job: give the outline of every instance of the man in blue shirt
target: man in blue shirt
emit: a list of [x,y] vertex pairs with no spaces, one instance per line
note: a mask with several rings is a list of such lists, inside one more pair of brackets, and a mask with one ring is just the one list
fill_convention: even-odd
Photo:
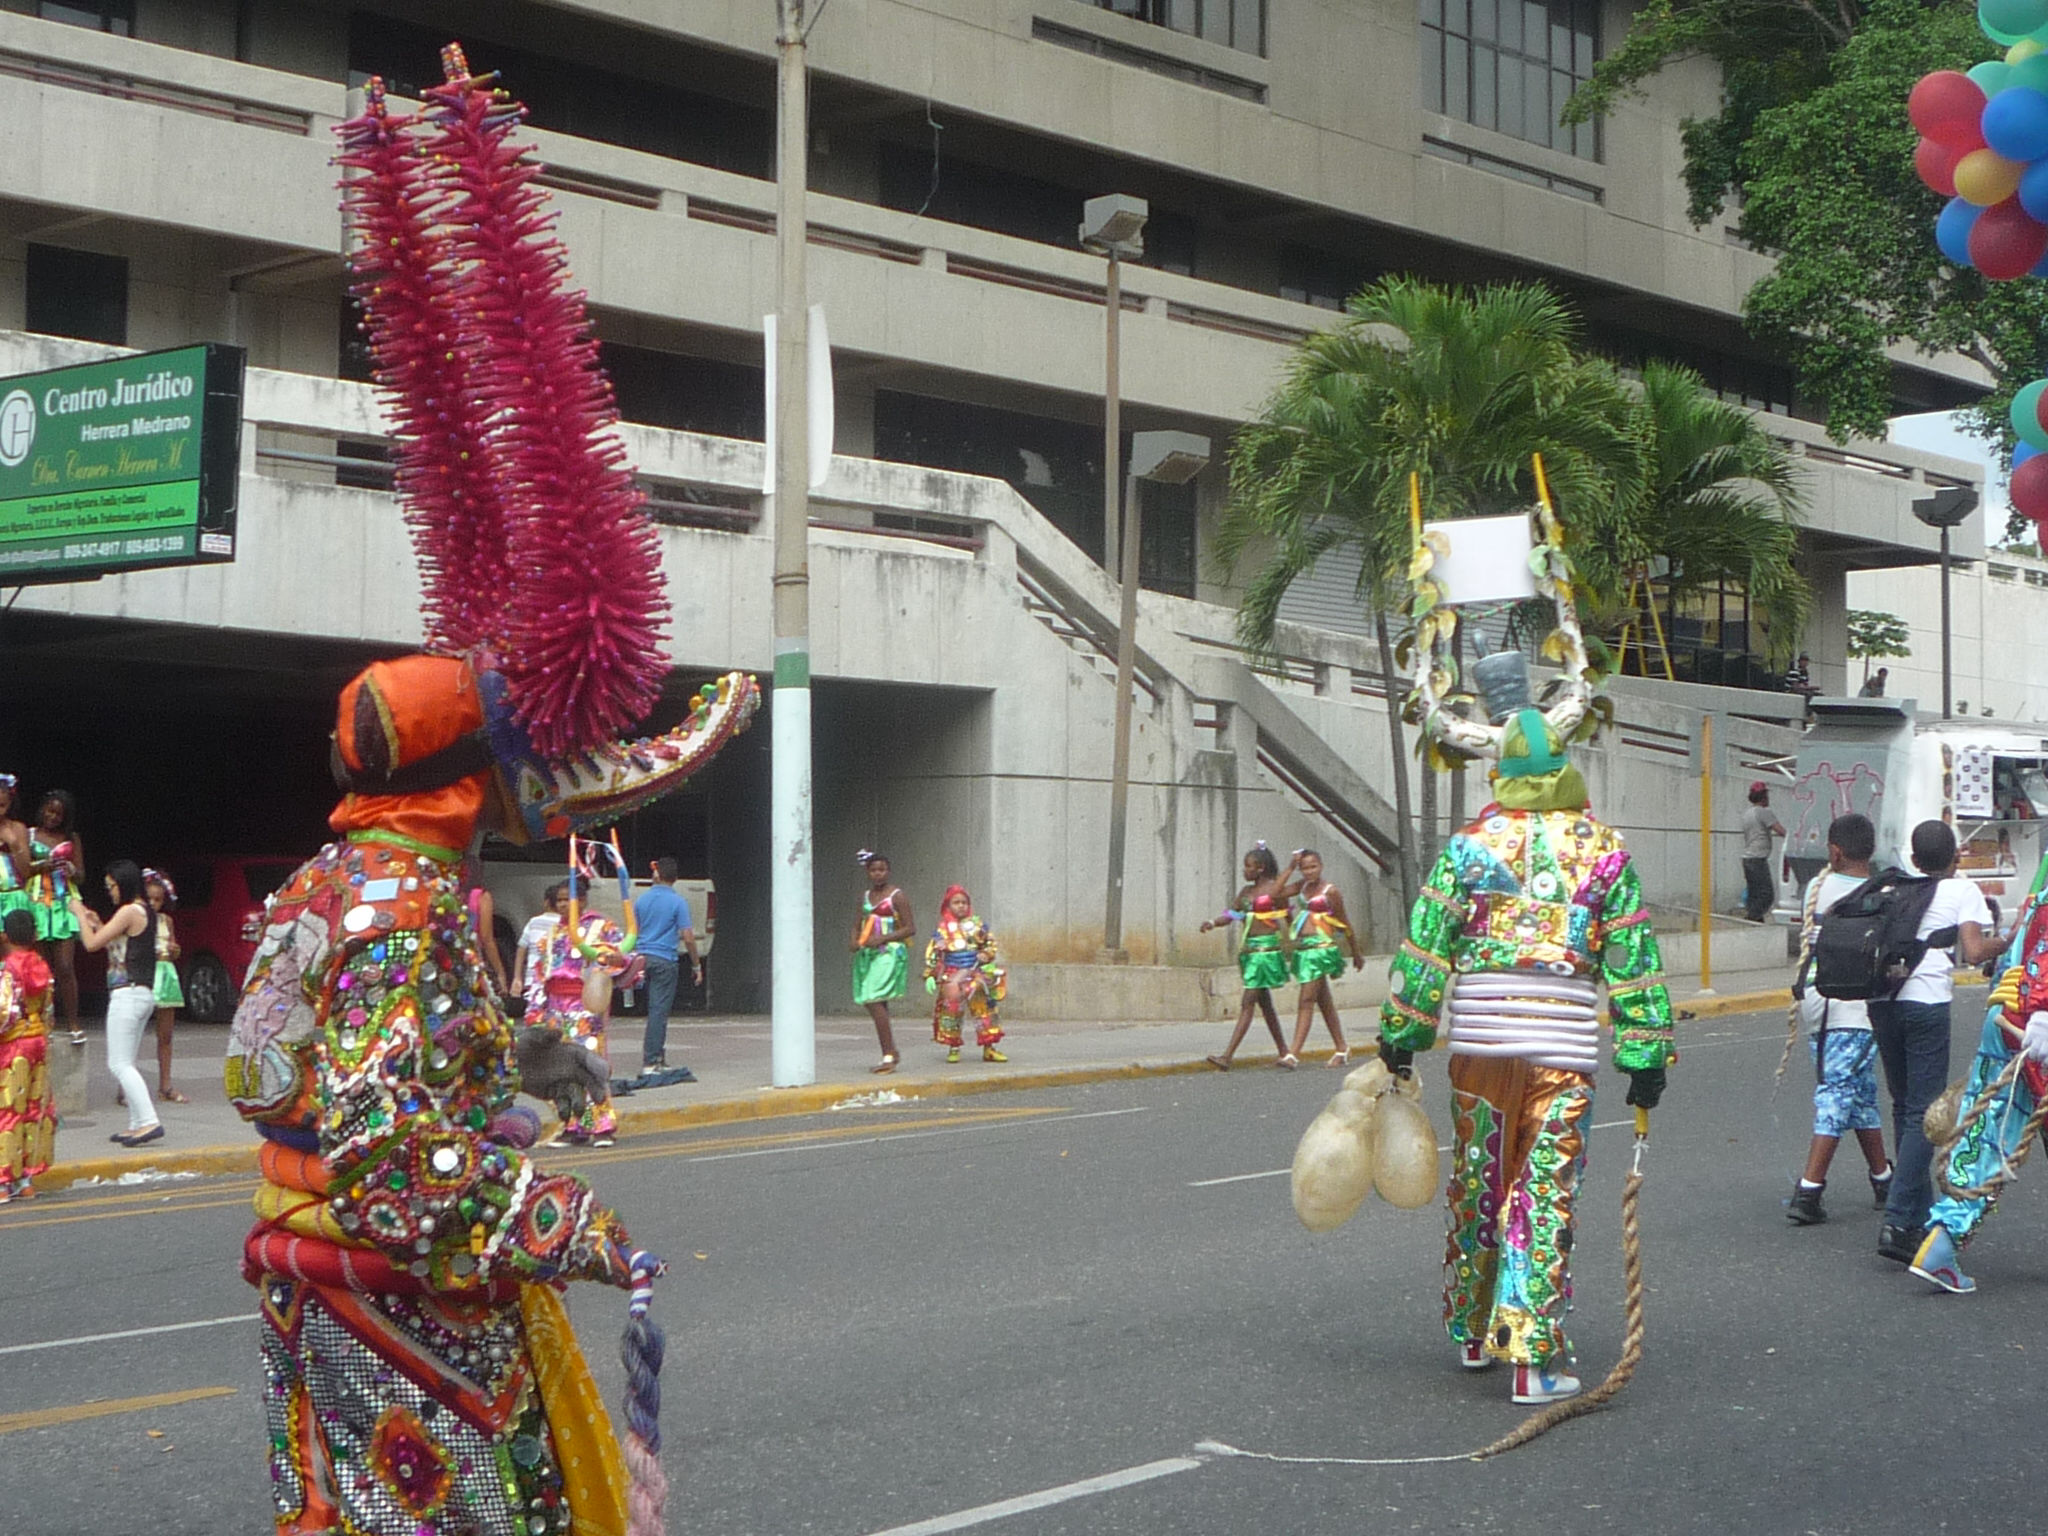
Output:
[[679,981],[679,946],[690,958],[695,984],[702,986],[705,968],[698,952],[688,900],[673,887],[679,873],[678,861],[671,855],[655,859],[650,868],[653,884],[634,901],[638,930],[637,952],[645,959],[648,994],[647,1024],[643,1043],[643,1075],[666,1070],[665,1049],[667,1029]]

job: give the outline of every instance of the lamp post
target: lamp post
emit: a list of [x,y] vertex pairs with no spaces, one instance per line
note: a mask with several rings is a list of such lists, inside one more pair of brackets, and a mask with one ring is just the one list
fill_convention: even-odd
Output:
[[1078,237],[1083,248],[1107,257],[1106,301],[1104,511],[1105,520],[1103,568],[1116,573],[1120,545],[1119,490],[1121,449],[1119,352],[1121,299],[1120,260],[1143,255],[1143,229],[1149,213],[1146,200],[1125,194],[1110,194],[1086,200]]
[[1915,499],[1911,505],[1914,517],[1925,525],[1938,529],[1940,534],[1942,691],[1942,718],[1952,718],[1952,652],[1950,574],[1950,531],[1964,521],[1977,506],[1977,491],[1967,486],[1952,486],[1939,489],[1929,496]]
[[1142,523],[1138,486],[1145,479],[1167,484],[1183,484],[1197,476],[1211,459],[1211,444],[1207,437],[1180,431],[1152,431],[1133,434],[1129,489],[1120,560],[1121,600],[1117,656],[1114,736],[1104,937],[1101,959],[1106,963],[1124,964],[1129,959],[1122,942],[1123,906],[1138,581]]

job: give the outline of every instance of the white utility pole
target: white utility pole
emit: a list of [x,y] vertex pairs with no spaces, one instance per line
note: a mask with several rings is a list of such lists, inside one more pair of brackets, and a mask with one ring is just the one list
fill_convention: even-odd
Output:
[[772,1005],[772,1085],[779,1087],[807,1086],[816,1079],[810,651],[808,636],[808,310],[806,270],[807,104],[805,0],[777,0],[778,98],[777,212],[778,281],[775,365],[773,497],[775,536],[773,592],[775,659],[771,709]]

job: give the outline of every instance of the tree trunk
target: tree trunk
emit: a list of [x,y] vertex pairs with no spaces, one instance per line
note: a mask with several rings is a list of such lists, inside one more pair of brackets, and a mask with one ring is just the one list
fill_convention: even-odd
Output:
[[[1449,787],[1449,804],[1446,837],[1464,827],[1466,820],[1466,802],[1468,770],[1461,769],[1450,774]],[[1462,622],[1453,634],[1453,657],[1459,677],[1458,687],[1466,687],[1465,670],[1465,639],[1464,626]]]
[[1375,611],[1375,629],[1384,686],[1390,734],[1393,787],[1398,826],[1398,872],[1404,908],[1411,908],[1418,898],[1420,886],[1415,823],[1412,811],[1407,747],[1401,714],[1400,691],[1387,622],[1383,612]]

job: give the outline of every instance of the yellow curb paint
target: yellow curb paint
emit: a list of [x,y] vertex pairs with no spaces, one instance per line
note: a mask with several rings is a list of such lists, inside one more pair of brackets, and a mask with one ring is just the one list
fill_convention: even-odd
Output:
[[0,1415],[0,1434],[78,1422],[91,1419],[173,1406],[236,1394],[237,1388],[230,1386],[214,1386],[124,1399],[100,1401],[55,1408]]
[[1674,1010],[1690,1012],[1695,1020],[1725,1016],[1733,1014],[1783,1009],[1789,1006],[1792,997],[1788,988],[1769,991],[1673,1000]]
[[254,1143],[241,1145],[157,1150],[125,1156],[107,1156],[59,1163],[35,1180],[38,1190],[56,1190],[97,1178],[114,1181],[126,1173],[153,1169],[165,1173],[255,1173],[258,1162]]

